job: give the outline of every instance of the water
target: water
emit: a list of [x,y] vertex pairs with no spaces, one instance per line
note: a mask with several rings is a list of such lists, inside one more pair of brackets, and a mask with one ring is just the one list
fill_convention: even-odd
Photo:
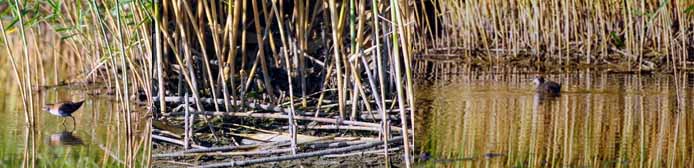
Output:
[[[9,66],[0,64],[0,88],[0,117],[0,163],[0,167],[19,167],[33,164],[38,167],[106,167],[123,166],[122,162],[125,151],[125,128],[122,121],[123,116],[115,100],[110,96],[95,96],[104,95],[107,91],[103,85],[79,86],[62,87],[33,92],[33,104],[28,104],[35,112],[35,123],[33,127],[26,123],[23,102],[14,75]],[[86,99],[82,107],[73,114],[76,123],[69,118],[62,124],[63,119],[40,110],[44,104],[65,101],[73,101]],[[143,130],[145,124],[136,118],[134,123],[143,123],[135,125],[135,130]],[[144,139],[138,139],[137,142],[142,148]],[[142,116],[141,113],[133,113],[134,116]],[[133,111],[143,111],[140,107]]]
[[546,79],[562,83],[563,95],[554,99],[541,99],[534,93],[534,86],[530,80],[535,75],[476,73],[430,76],[417,87],[417,132],[416,142],[420,151],[427,152],[430,156],[429,161],[419,163],[425,166],[469,167],[609,167],[684,167],[693,165],[694,131],[694,93],[692,75],[687,76],[610,74],[587,72],[578,72],[569,74],[547,75]]

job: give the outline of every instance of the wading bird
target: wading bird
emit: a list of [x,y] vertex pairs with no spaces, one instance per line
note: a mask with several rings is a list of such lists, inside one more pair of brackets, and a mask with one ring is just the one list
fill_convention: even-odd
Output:
[[[63,117],[68,117],[72,118],[74,124],[75,122],[75,118],[71,115],[81,107],[85,100],[80,100],[82,101],[72,102],[64,102],[52,104],[47,104],[47,105],[43,107],[43,110],[48,112],[56,116]],[[65,121],[65,118],[63,118],[63,125]]]

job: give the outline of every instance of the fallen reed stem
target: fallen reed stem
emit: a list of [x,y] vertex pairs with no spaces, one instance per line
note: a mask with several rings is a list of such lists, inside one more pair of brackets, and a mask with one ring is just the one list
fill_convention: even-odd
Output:
[[[378,142],[374,142],[357,145],[346,147],[341,148],[329,149],[319,151],[303,153],[299,153],[295,155],[286,155],[274,157],[262,158],[249,160],[226,162],[228,163],[209,164],[200,166],[201,168],[224,167],[245,166],[255,164],[281,161],[320,156],[332,154],[343,153],[353,151],[366,149],[375,147],[384,144],[384,143],[380,141]],[[403,137],[396,137],[391,139],[388,143],[395,143],[401,141]]]

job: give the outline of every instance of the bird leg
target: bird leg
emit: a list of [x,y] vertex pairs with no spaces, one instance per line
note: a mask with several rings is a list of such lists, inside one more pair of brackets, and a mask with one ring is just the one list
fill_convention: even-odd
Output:
[[76,121],[73,116],[69,116],[73,121],[73,128],[77,127],[76,126]]

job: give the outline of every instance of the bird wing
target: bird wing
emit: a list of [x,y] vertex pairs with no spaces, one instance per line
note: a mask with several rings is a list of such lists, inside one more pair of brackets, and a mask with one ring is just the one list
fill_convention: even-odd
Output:
[[72,112],[80,108],[84,102],[85,101],[80,101],[78,102],[70,103],[66,103],[62,106],[60,108],[61,111],[68,112]]

